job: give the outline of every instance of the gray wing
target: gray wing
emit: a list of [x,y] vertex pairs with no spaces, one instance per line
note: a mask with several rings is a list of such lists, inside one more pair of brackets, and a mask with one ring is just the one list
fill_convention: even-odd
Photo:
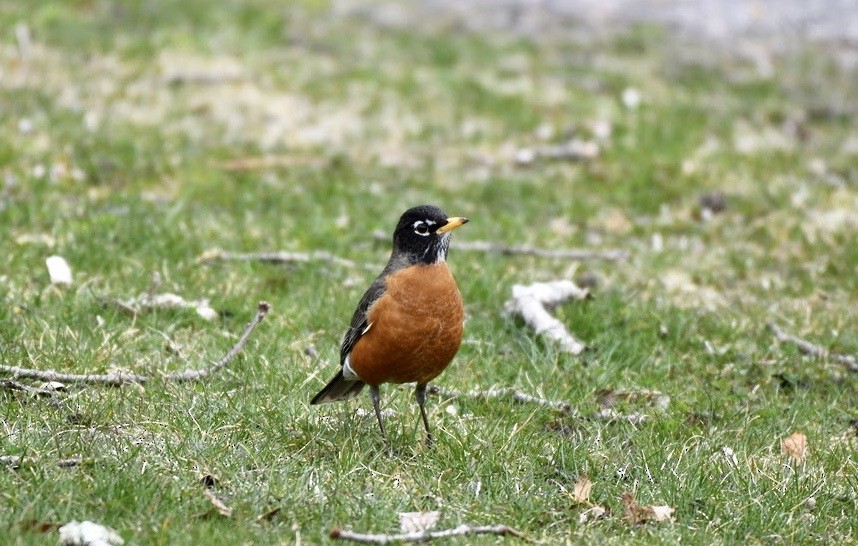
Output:
[[357,342],[367,330],[368,324],[367,312],[370,306],[384,293],[385,285],[385,273],[382,273],[371,285],[362,297],[352,318],[350,325],[345,334],[341,346],[340,359],[341,367],[344,363],[346,358],[352,350]]

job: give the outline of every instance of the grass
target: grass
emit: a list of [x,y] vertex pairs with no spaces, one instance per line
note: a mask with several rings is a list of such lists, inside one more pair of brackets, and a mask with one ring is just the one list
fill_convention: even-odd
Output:
[[[28,57],[20,59],[12,24],[0,26],[0,228],[0,252],[8,258],[0,279],[0,359],[7,364],[82,373],[121,369],[155,373],[202,365],[222,355],[263,298],[274,307],[243,355],[227,371],[197,385],[151,384],[111,389],[73,387],[64,395],[38,399],[3,390],[0,454],[33,457],[29,465],[0,472],[0,528],[11,544],[56,543],[35,524],[90,519],[115,528],[131,544],[324,542],[331,527],[395,533],[398,512],[440,510],[440,526],[505,523],[540,541],[629,543],[854,542],[856,534],[856,379],[835,363],[802,357],[793,347],[777,345],[764,326],[768,320],[837,352],[858,352],[858,248],[854,243],[858,202],[854,122],[837,109],[856,102],[856,80],[823,50],[776,58],[772,76],[742,58],[676,46],[662,30],[641,27],[605,39],[515,38],[447,30],[398,30],[355,15],[332,17],[323,2],[285,6],[267,0],[224,4],[165,2],[0,2],[2,21],[26,23],[32,37]],[[340,334],[374,271],[321,264],[275,267],[255,263],[199,264],[197,256],[212,248],[239,251],[323,249],[359,262],[382,264],[388,250],[371,237],[374,230],[389,231],[405,207],[428,201],[474,220],[455,237],[557,247],[623,247],[632,254],[626,262],[576,264],[452,251],[450,261],[468,308],[464,345],[439,385],[465,389],[509,386],[595,412],[600,389],[656,389],[671,396],[665,410],[630,401],[617,409],[650,415],[643,425],[584,420],[498,400],[429,400],[437,443],[426,450],[411,395],[391,387],[384,389],[392,451],[382,445],[372,418],[354,413],[369,401],[312,409],[307,402],[336,368]],[[512,284],[586,274],[599,279],[593,300],[561,306],[556,315],[597,351],[580,360],[560,353],[500,311]],[[211,324],[189,312],[158,312],[132,318],[99,304],[102,298],[131,298],[147,289],[156,270],[165,289],[192,299],[208,298],[223,317]],[[612,130],[596,160],[513,165],[514,150],[575,135],[593,139],[593,122],[607,122]],[[631,525],[622,518],[621,495],[628,490],[640,503],[675,507],[673,523]],[[590,500],[612,511],[606,519],[582,523],[568,492],[585,473],[594,483]],[[50,287],[43,260],[54,253],[66,257],[76,276],[72,288]],[[793,465],[780,451],[780,440],[797,430],[809,437],[808,459]],[[241,171],[223,169],[223,162],[258,155],[285,158],[282,166]],[[230,519],[214,515],[199,480],[207,474],[217,478],[216,493],[234,510]],[[697,201],[705,192],[723,192],[728,208],[707,221]],[[631,86],[644,98],[638,109],[624,108],[619,96]],[[83,457],[85,465],[69,470],[55,466],[64,457]],[[166,339],[183,347],[180,355],[165,351]]]

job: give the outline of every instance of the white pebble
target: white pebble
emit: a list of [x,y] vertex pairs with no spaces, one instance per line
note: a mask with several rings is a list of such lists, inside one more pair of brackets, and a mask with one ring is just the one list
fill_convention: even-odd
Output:
[[45,262],[49,273],[50,279],[52,284],[65,285],[72,285],[72,273],[69,264],[63,257],[55,255],[47,258]]

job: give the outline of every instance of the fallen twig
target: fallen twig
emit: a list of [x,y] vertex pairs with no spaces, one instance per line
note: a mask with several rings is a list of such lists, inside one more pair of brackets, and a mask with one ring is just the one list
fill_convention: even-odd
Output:
[[423,542],[440,539],[466,536],[483,535],[513,536],[527,541],[523,533],[511,527],[505,525],[483,526],[474,527],[464,524],[454,528],[435,531],[423,531],[395,534],[367,534],[341,529],[332,529],[329,538],[369,544],[386,544],[396,542],[412,543]]
[[812,356],[828,359],[837,362],[846,366],[850,372],[858,373],[858,358],[854,355],[845,355],[830,352],[828,349],[787,333],[781,329],[778,325],[773,322],[769,322],[769,327],[779,341],[792,343],[797,346],[800,352]]
[[549,249],[520,245],[505,245],[500,243],[480,241],[462,241],[456,243],[454,250],[489,252],[510,255],[528,255],[543,258],[577,260],[597,260],[616,261],[624,259],[629,255],[626,251],[619,249],[593,250],[587,249]]
[[515,155],[514,160],[518,165],[525,166],[533,164],[538,160],[544,159],[551,160],[557,160],[578,161],[595,159],[599,155],[600,151],[599,145],[595,142],[578,139],[573,139],[564,143],[552,145],[547,145],[536,147],[519,149]]
[[217,165],[222,169],[229,171],[243,171],[269,169],[287,167],[321,167],[330,159],[323,157],[280,155],[274,155],[272,156],[244,157],[221,162]]
[[211,250],[203,253],[197,260],[203,263],[217,261],[255,261],[274,264],[303,263],[317,261],[327,262],[346,267],[355,267],[359,264],[353,261],[336,256],[326,251],[297,252],[287,251],[280,251],[253,253],[236,253],[217,250]]
[[230,507],[226,505],[224,501],[214,494],[214,493],[211,489],[207,488],[204,490],[204,494],[211,503],[213,509],[217,511],[221,516],[227,517],[231,517],[233,511]]
[[427,393],[450,398],[469,398],[479,400],[487,400],[503,398],[519,403],[525,403],[534,404],[545,407],[571,417],[594,421],[615,422],[626,422],[637,425],[641,424],[650,419],[645,415],[638,412],[626,414],[618,412],[610,408],[603,408],[593,414],[582,414],[569,403],[561,400],[552,400],[530,395],[513,388],[491,388],[487,390],[481,390],[461,391],[430,384],[427,389]]
[[[0,465],[8,466],[13,469],[17,469],[26,464],[31,464],[38,460],[33,457],[25,457],[14,455],[6,455],[4,456],[0,456]],[[60,468],[70,468],[82,465],[84,463],[84,459],[77,457],[72,457],[74,458],[61,459],[56,462],[56,465]]]
[[[0,365],[0,373],[6,373],[18,378],[25,378],[66,383],[80,383],[107,386],[118,386],[128,383],[134,383],[141,384],[153,380],[155,376],[131,373],[87,374],[75,374],[63,373],[50,370],[38,370],[14,366]],[[266,302],[260,302],[255,316],[247,326],[238,341],[220,360],[208,367],[200,369],[191,369],[179,372],[169,373],[159,377],[166,381],[177,382],[191,382],[210,376],[227,366],[232,359],[243,349],[257,325],[264,319],[270,309],[270,305]]]
[[50,389],[37,387],[20,383],[9,379],[0,381],[0,387],[9,390],[19,391],[41,396],[51,396],[57,393],[57,389]]
[[531,285],[512,285],[513,298],[505,303],[504,308],[507,313],[518,315],[538,334],[558,342],[562,350],[577,356],[584,352],[588,347],[576,339],[566,328],[564,324],[549,313],[546,307],[552,307],[569,299],[583,299],[590,295],[588,291],[579,287],[569,280],[562,280],[545,283],[535,283]]
[[587,420],[598,421],[602,421],[610,423],[615,422],[626,422],[635,425],[643,424],[649,418],[644,414],[637,412],[626,414],[621,413],[611,408],[604,408],[590,415],[586,416]]
[[207,299],[195,300],[187,300],[177,294],[169,293],[154,294],[151,288],[149,291],[129,300],[107,300],[106,302],[114,305],[123,312],[133,316],[145,311],[159,309],[191,309],[204,319],[211,321],[218,317],[218,312],[211,307]]
[[[621,249],[606,249],[602,250],[586,249],[573,249],[569,248],[555,249],[542,248],[525,245],[507,245],[502,243],[485,241],[456,241],[453,247],[454,251],[459,251],[495,253],[506,255],[521,255],[552,259],[579,260],[594,260],[617,261],[622,260],[628,257],[628,252]],[[380,241],[389,241],[390,236],[380,231],[376,231],[373,236]]]
[[601,389],[596,392],[597,402],[601,408],[605,409],[612,408],[617,402],[629,402],[640,401],[662,409],[666,408],[670,401],[670,397],[660,391],[647,389],[635,390],[629,390]]
[[197,85],[201,86],[210,85],[217,85],[242,82],[245,78],[242,74],[219,73],[177,73],[169,75],[165,80],[167,84],[171,86],[192,85]]
[[575,411],[569,403],[562,401],[551,400],[533,396],[522,392],[512,388],[491,388],[487,390],[474,390],[465,392],[441,387],[434,385],[428,385],[427,393],[453,398],[470,398],[484,400],[499,398],[508,398],[520,403],[532,403],[546,407],[565,414],[575,413]]

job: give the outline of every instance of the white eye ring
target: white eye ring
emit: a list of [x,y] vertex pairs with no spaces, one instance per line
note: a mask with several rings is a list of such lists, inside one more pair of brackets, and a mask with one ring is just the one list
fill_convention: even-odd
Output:
[[415,233],[421,236],[427,236],[430,234],[429,229],[425,222],[421,221],[416,221],[413,225]]

